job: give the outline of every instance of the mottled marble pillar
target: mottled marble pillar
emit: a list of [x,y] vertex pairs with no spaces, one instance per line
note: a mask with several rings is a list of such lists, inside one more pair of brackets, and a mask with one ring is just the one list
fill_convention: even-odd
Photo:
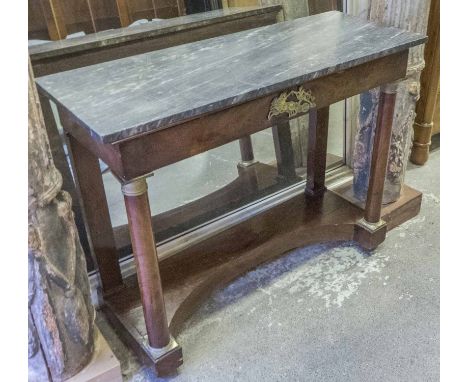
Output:
[[[387,168],[383,203],[389,203],[397,200],[400,195],[411,148],[413,130],[412,128],[415,116],[415,104],[419,97],[419,80],[421,72],[424,67],[424,46],[420,46],[410,49],[407,74],[405,79],[399,83],[395,108],[394,121],[389,158]],[[361,200],[365,200],[369,178],[370,160],[370,154],[372,150],[372,139],[375,129],[379,94],[377,89],[361,94],[358,126],[356,134],[353,158],[354,180],[354,192],[356,197]],[[369,15],[370,20],[386,26],[392,26],[407,30],[424,34],[426,33],[430,0],[372,0]]]
[[29,381],[63,381],[73,376],[88,364],[93,354],[94,344],[94,322],[95,312],[90,299],[90,288],[87,276],[84,254],[82,250],[73,216],[71,199],[69,194],[61,189],[62,179],[53,162],[32,72],[31,64],[29,64],[29,76],[28,171],[28,257],[29,261],[28,274],[29,291],[28,296],[28,358]]

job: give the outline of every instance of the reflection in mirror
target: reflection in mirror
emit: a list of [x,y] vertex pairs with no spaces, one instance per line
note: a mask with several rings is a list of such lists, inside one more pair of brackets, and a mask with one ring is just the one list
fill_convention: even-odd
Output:
[[[277,165],[279,157],[275,147],[274,133],[271,128],[259,132],[251,136],[255,161],[248,166],[242,166],[239,142],[235,141],[155,171],[154,176],[148,178],[149,196],[156,239],[159,243],[246,207],[258,201],[304,181],[306,177],[306,168],[302,166],[293,168],[294,175],[290,176],[281,175]],[[327,164],[327,171],[335,169],[344,163],[344,103],[340,102],[330,107]],[[122,244],[126,239],[121,236],[129,235],[126,228],[127,220],[120,185],[110,173],[104,173],[104,182],[113,226],[118,227],[116,240]],[[120,252],[124,256],[130,253],[130,246]],[[298,150],[300,146],[292,144],[293,153]]]

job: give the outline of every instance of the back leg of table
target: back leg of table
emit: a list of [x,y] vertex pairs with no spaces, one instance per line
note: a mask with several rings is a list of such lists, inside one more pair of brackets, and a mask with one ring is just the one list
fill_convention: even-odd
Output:
[[278,170],[278,177],[289,180],[296,178],[294,155],[289,121],[283,121],[272,127],[272,131]]
[[39,92],[39,97],[40,101],[49,142],[52,155],[55,165],[62,175],[62,188],[69,193],[72,199],[72,208],[74,213],[76,226],[78,230],[80,241],[87,258],[88,260],[90,256],[90,250],[85,226],[80,205],[79,197],[75,187],[70,167],[69,166],[63,146],[64,142],[59,132],[49,99]]
[[309,196],[318,196],[323,195],[325,188],[325,180],[327,149],[328,129],[329,115],[329,107],[327,106],[314,111],[309,114],[309,133],[307,159],[307,179],[305,193]]
[[251,136],[246,136],[239,139],[239,143],[241,155],[241,161],[239,164],[240,167],[247,167],[255,163],[255,161]]
[[69,146],[75,174],[75,178],[77,182],[77,188],[80,194],[85,215],[92,252],[99,270],[104,294],[108,293],[122,285],[122,276],[120,270],[111,221],[100,168],[98,158],[71,136],[68,136]]

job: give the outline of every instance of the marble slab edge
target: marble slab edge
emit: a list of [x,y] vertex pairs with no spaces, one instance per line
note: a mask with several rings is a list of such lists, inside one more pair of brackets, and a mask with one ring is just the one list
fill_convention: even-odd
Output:
[[[172,115],[169,117],[151,121],[131,127],[121,131],[102,136],[98,134],[82,120],[73,114],[69,116],[82,127],[86,129],[93,139],[102,144],[113,144],[121,142],[127,139],[153,132],[162,130],[188,121],[206,115],[231,107],[239,105],[252,100],[289,89],[330,74],[346,69],[383,57],[400,52],[415,46],[425,43],[427,40],[427,36],[420,35],[420,38],[390,49],[382,53],[363,56],[358,59],[339,64],[334,67],[316,71],[310,75],[306,75],[282,82],[256,90],[241,94],[207,105]],[[48,95],[54,102],[63,106],[54,96],[36,82],[41,91]]]

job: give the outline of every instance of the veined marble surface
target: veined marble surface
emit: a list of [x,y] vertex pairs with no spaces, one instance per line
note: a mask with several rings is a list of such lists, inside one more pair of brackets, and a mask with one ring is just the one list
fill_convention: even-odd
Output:
[[280,11],[282,6],[269,6],[261,7],[258,6],[254,7],[236,7],[205,12],[151,22],[136,26],[112,29],[89,34],[82,37],[49,42],[39,45],[34,45],[29,48],[29,52],[32,61],[52,57],[108,46],[139,39],[154,37],[217,23],[222,21],[233,20],[244,17]]
[[173,126],[185,120],[260,97],[267,94],[299,85],[304,82],[424,43],[427,37],[394,28],[386,28],[334,11],[183,45],[42,77],[36,80],[39,87],[53,99],[71,112],[89,132],[94,139],[104,143],[111,143],[140,134]]

